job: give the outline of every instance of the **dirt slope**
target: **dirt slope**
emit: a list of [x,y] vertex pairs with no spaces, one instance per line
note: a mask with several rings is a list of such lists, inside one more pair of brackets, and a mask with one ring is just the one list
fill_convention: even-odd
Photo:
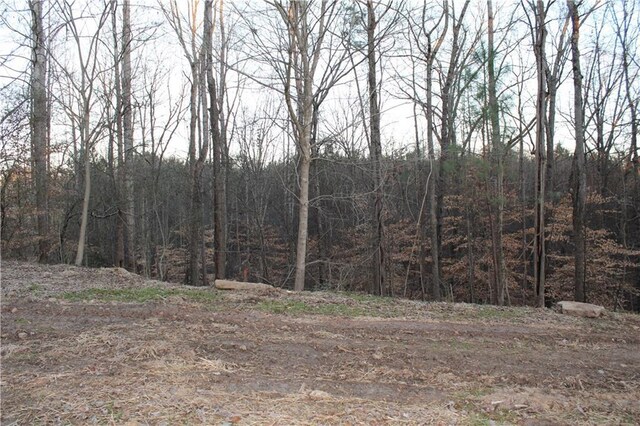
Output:
[[278,290],[260,293],[224,293],[147,281],[117,269],[87,269],[64,266],[46,266],[6,261],[2,262],[1,341],[2,424],[279,424],[635,424],[640,418],[640,317],[609,313],[601,320],[574,319],[546,310],[485,307],[461,304],[427,304],[346,294],[313,293],[300,295]]

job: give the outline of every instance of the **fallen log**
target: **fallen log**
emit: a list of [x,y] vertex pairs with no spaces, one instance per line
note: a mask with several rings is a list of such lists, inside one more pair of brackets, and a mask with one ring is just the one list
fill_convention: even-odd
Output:
[[274,288],[270,285],[262,283],[256,283],[236,281],[229,280],[217,279],[214,284],[217,289],[224,290],[265,290],[272,289]]
[[575,316],[591,318],[599,318],[605,309],[603,306],[585,303],[569,301],[562,301],[558,303],[561,309],[561,313]]

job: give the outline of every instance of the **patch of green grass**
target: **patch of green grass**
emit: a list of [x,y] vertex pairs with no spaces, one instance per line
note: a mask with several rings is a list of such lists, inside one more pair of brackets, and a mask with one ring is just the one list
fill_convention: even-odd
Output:
[[43,289],[42,285],[41,285],[37,283],[31,283],[27,288],[27,290],[31,293],[37,294],[41,292]]
[[377,296],[365,293],[351,292],[343,291],[345,292],[337,292],[341,295],[349,298],[355,301],[362,303],[378,305],[384,304],[387,305],[393,303],[394,299],[390,297]]
[[278,314],[289,314],[294,315],[307,314],[311,314],[333,316],[343,316],[354,317],[367,315],[366,310],[358,306],[350,306],[346,304],[334,303],[325,303],[316,305],[308,304],[303,301],[291,300],[287,301],[271,300],[260,301],[256,306],[257,309],[266,312]]
[[62,297],[66,300],[71,301],[98,300],[105,301],[132,302],[143,303],[148,301],[163,300],[173,296],[179,296],[191,301],[203,303],[213,302],[218,299],[218,295],[212,291],[206,290],[171,288],[149,287],[144,288],[122,289],[102,289],[94,288],[71,292],[64,293]]
[[16,324],[27,324],[31,322],[25,318],[17,318],[15,321]]
[[489,319],[487,320],[495,319],[499,320],[508,319],[516,319],[524,317],[525,315],[524,311],[516,309],[507,309],[491,306],[479,306],[477,310],[468,313],[468,316],[481,319]]
[[470,351],[475,348],[474,347],[471,343],[463,341],[462,341],[455,340],[451,341],[450,346],[454,349],[459,350]]
[[106,407],[106,409],[110,417],[110,420],[116,422],[120,422],[123,418],[124,413],[120,407],[118,406],[113,402],[109,402]]

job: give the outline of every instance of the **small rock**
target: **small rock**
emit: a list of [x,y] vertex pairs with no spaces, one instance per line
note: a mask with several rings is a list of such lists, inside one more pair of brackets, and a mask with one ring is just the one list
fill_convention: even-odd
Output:
[[24,332],[19,332],[17,335],[19,339],[26,339],[28,337],[28,333]]
[[11,309],[11,313],[15,313],[19,310],[15,307]]
[[378,352],[376,352],[372,355],[373,359],[377,360],[381,360],[383,357],[382,353]]

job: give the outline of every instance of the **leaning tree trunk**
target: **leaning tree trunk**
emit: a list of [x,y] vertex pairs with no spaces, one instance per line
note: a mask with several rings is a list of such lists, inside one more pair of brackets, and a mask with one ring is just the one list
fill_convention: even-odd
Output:
[[79,238],[75,262],[75,266],[81,266],[83,261],[86,241],[86,233],[88,222],[88,213],[91,190],[91,168],[90,155],[91,147],[89,141],[88,130],[90,122],[89,102],[85,99],[83,103],[84,107],[81,129],[80,128],[82,147],[83,145],[85,170],[84,177],[84,191]]

